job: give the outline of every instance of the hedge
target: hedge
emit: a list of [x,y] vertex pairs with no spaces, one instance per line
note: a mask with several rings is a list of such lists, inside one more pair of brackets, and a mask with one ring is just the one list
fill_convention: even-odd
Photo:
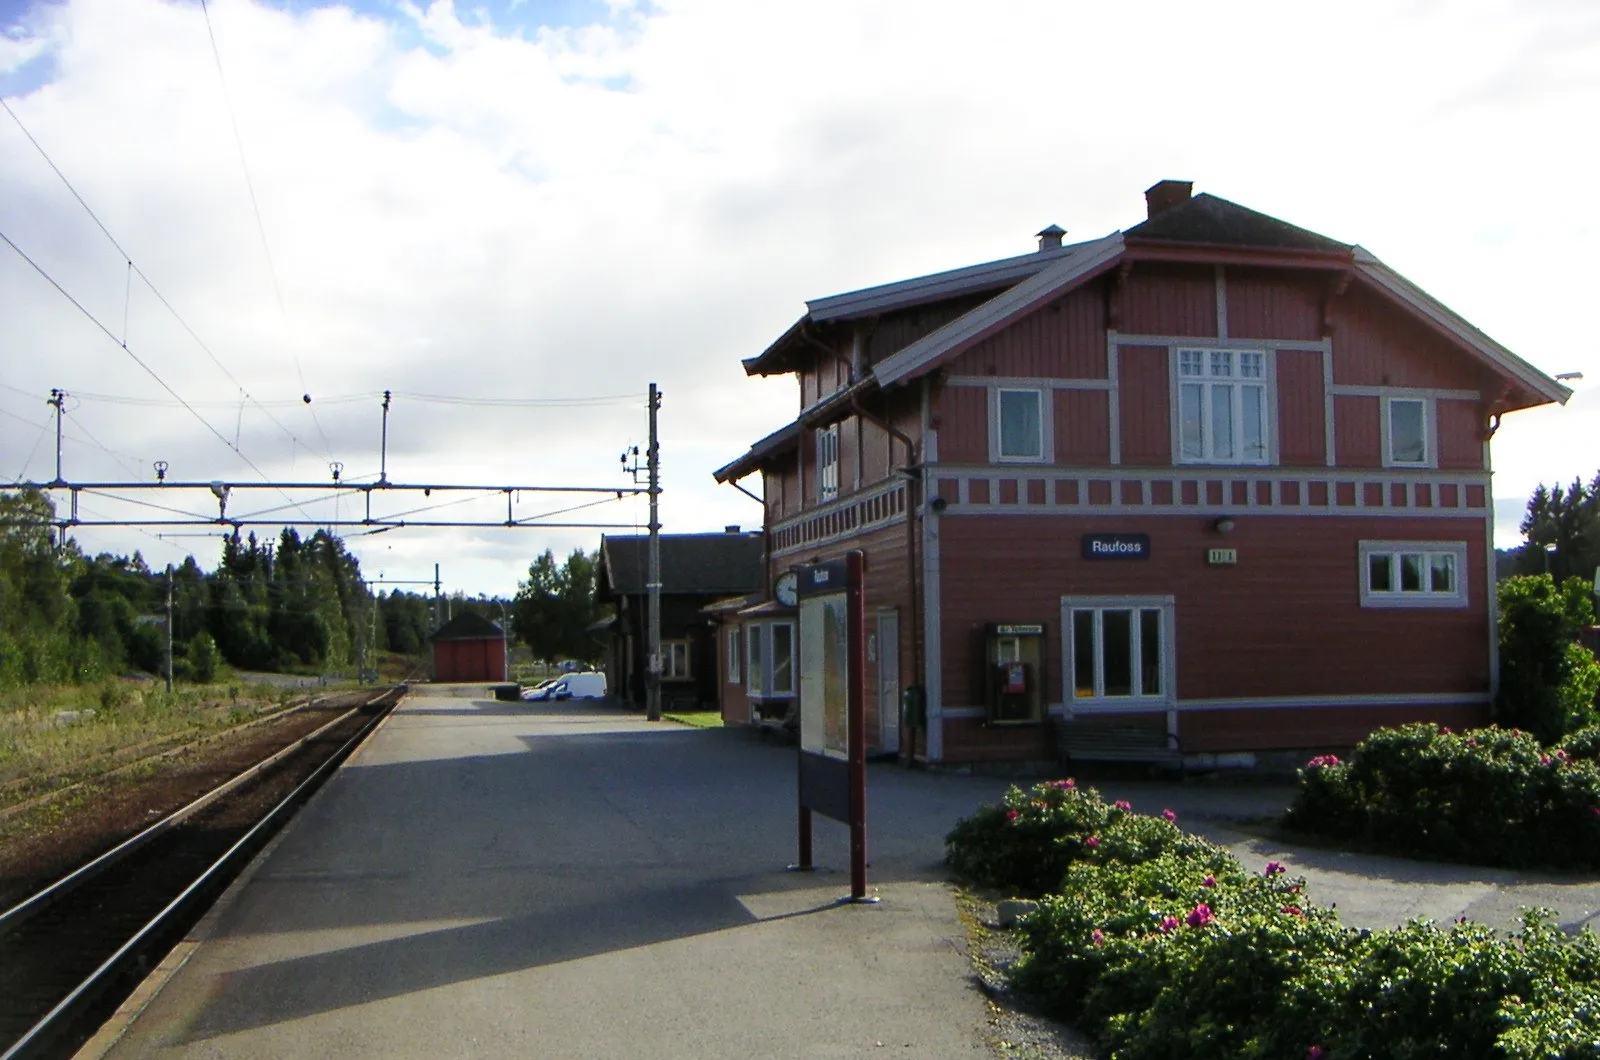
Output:
[[1012,974],[1017,989],[1093,1036],[1115,1060],[1226,1058],[1353,1060],[1358,1057],[1600,1058],[1600,941],[1589,931],[1570,938],[1549,925],[1546,912],[1528,913],[1522,931],[1504,938],[1483,926],[1462,921],[1442,930],[1422,920],[1384,931],[1354,931],[1306,897],[1304,879],[1292,878],[1276,862],[1250,872],[1224,849],[1180,831],[1171,820],[1133,814],[1126,804],[1106,805],[1096,792],[1058,781],[1026,791],[1013,788],[998,807],[984,807],[946,837],[950,863],[978,883],[1027,894],[1042,874],[1029,860],[1040,852],[1060,871],[1037,909],[1018,923],[1022,957]]
[[1330,755],[1312,759],[1300,773],[1299,790],[1283,821],[1289,829],[1352,841],[1404,855],[1521,868],[1600,869],[1600,726],[1579,730],[1554,747],[1545,747],[1529,733],[1492,727],[1458,733],[1425,722],[1374,732],[1354,750],[1348,763]]

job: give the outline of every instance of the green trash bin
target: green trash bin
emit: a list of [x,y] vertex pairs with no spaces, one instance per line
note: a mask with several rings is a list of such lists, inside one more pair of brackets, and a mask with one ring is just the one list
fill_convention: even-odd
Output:
[[904,691],[902,697],[903,721],[906,727],[913,729],[926,729],[926,693],[922,685],[910,685]]

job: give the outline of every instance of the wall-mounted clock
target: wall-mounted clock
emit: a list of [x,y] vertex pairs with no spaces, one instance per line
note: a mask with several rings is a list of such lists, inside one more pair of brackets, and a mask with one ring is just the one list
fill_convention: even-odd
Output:
[[776,580],[774,588],[774,594],[777,602],[787,607],[794,607],[797,603],[798,575],[791,570],[780,575]]

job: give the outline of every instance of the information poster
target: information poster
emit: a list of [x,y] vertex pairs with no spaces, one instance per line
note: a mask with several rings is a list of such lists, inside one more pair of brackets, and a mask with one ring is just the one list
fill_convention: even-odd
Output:
[[801,750],[843,760],[848,757],[849,632],[847,595],[842,591],[808,598],[802,601],[800,611],[801,669]]

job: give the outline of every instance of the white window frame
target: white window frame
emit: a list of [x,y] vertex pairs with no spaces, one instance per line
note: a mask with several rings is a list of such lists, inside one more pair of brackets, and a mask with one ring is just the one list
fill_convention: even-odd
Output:
[[[1070,596],[1061,598],[1062,676],[1063,702],[1068,713],[1081,709],[1120,710],[1135,712],[1169,709],[1176,701],[1175,600],[1174,596]],[[1125,696],[1104,695],[1104,675],[1101,657],[1104,611],[1128,610],[1136,614],[1144,610],[1158,610],[1162,658],[1160,671],[1161,691],[1151,696],[1140,692]],[[1082,611],[1094,612],[1095,695],[1077,697],[1075,644],[1073,614]],[[1133,626],[1131,670],[1136,686],[1142,679],[1142,629],[1136,617]]]
[[[1466,541],[1422,541],[1364,540],[1359,543],[1357,573],[1361,607],[1367,608],[1465,608],[1469,604],[1468,581],[1468,550]],[[1401,555],[1420,555],[1424,557],[1424,569],[1431,583],[1432,557],[1453,556],[1455,586],[1452,591],[1435,591],[1429,586],[1416,591],[1397,588],[1401,583]],[[1390,590],[1375,590],[1371,587],[1370,564],[1374,555],[1389,557]]]
[[835,499],[839,494],[839,424],[816,431],[818,504]]
[[[1170,347],[1169,366],[1172,458],[1175,465],[1271,466],[1279,463],[1277,389],[1274,350],[1260,347],[1220,347],[1176,345]],[[1234,386],[1231,409],[1234,418],[1235,452],[1239,453],[1243,419],[1243,388],[1258,387],[1262,392],[1262,454],[1259,459],[1243,457],[1219,458],[1213,452],[1211,392],[1220,383]],[[1202,454],[1199,458],[1185,456],[1183,449],[1182,387],[1186,384],[1202,387]],[[1239,375],[1242,355],[1261,356],[1262,370],[1259,380]],[[1200,355],[1203,375],[1183,376],[1182,367],[1185,352]],[[1230,374],[1224,377],[1211,375],[1213,355],[1225,356],[1229,360]]]
[[742,629],[737,626],[731,626],[726,631],[726,680],[728,684],[737,685],[742,683],[742,654],[743,650],[742,641]]
[[[992,463],[1053,463],[1053,425],[1052,390],[1035,386],[997,384],[988,389],[989,450]],[[1034,454],[1003,454],[1001,441],[1003,436],[1001,421],[1002,395],[1008,393],[1030,394],[1035,397],[1039,419],[1039,448]]]
[[[1437,448],[1435,399],[1427,395],[1408,393],[1385,394],[1381,400],[1380,430],[1383,466],[1398,468],[1431,468],[1437,466]],[[1392,414],[1394,406],[1401,402],[1418,404],[1421,408],[1422,418],[1422,440],[1424,452],[1421,462],[1395,460],[1392,448],[1393,438]]]
[[[660,645],[661,651],[661,680],[688,680],[692,678],[692,667],[690,645],[688,640],[663,640]],[[680,673],[676,664],[681,657],[682,669]]]
[[[749,698],[776,699],[793,698],[797,693],[796,669],[798,665],[798,647],[794,620],[769,620],[745,624],[747,657],[750,661],[746,674],[746,688]],[[775,681],[776,672],[775,631],[780,627],[787,629],[789,650],[788,682],[786,687],[777,687]]]

